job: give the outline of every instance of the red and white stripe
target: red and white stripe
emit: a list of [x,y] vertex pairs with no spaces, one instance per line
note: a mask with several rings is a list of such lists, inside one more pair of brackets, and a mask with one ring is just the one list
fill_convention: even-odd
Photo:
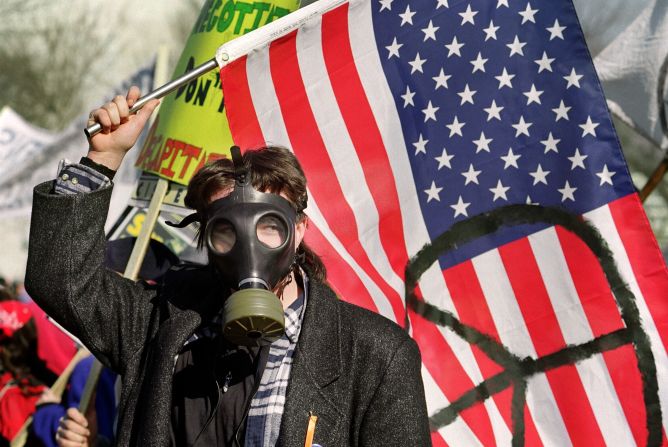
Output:
[[596,226],[608,244],[613,253],[617,267],[623,279],[635,296],[644,330],[649,336],[656,366],[660,400],[662,409],[664,436],[668,426],[668,356],[666,350],[668,339],[668,308],[666,304],[666,291],[668,291],[668,274],[666,266],[641,204],[637,196],[633,195],[616,201],[584,215]]
[[[370,3],[353,1],[308,22],[299,29],[235,61],[221,70],[230,127],[236,143],[245,148],[271,143],[292,147],[308,175],[310,200],[307,212],[313,224],[306,238],[327,263],[330,281],[342,296],[402,324],[404,312],[403,270],[410,257],[429,242],[394,101],[386,83],[378,75],[382,70],[371,25]],[[421,277],[419,292],[425,299],[498,340],[515,355],[538,357],[623,327],[619,312],[597,261],[580,240],[560,228],[551,228],[493,250],[443,272],[435,264]],[[644,444],[647,435],[640,377],[632,347],[626,346],[529,379],[525,423],[527,445],[613,445]],[[668,404],[666,342],[668,321],[661,291],[668,290],[668,275],[656,250],[651,261],[641,247],[653,242],[635,195],[586,214],[607,239],[622,274],[636,297],[657,363],[662,407]],[[411,315],[412,333],[422,351],[424,380],[430,414],[436,412],[485,379],[501,371],[501,367],[447,329]],[[433,434],[434,445],[509,445],[512,438],[509,389],[463,412],[453,423]]]

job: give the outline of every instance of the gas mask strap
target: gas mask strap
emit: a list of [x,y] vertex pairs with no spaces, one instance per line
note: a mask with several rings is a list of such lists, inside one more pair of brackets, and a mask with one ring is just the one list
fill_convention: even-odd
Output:
[[200,220],[199,218],[199,214],[196,212],[185,217],[181,222],[175,223],[176,222],[166,221],[165,223],[170,226],[172,227],[179,228],[183,228],[191,224]]

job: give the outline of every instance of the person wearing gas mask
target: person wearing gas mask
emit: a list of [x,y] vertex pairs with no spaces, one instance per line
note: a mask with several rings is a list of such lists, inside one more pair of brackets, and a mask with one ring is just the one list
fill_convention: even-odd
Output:
[[271,147],[242,153],[233,147],[231,159],[219,160],[201,169],[190,182],[185,203],[196,211],[176,225],[200,224],[199,245],[209,252],[208,266],[172,268],[158,287],[139,285],[103,269],[104,225],[115,170],[134,143],[158,101],[149,102],[136,116],[127,111],[140,95],[134,86],[127,94],[92,112],[89,124],[100,122],[104,131],[91,139],[89,152],[79,163],[62,166],[56,180],[35,187],[26,286],[29,292],[47,312],[84,342],[94,355],[122,376],[123,387],[119,407],[117,445],[328,446],[431,445],[418,346],[400,327],[381,316],[339,300],[327,284],[323,262],[302,242],[306,229],[306,178],[294,155],[286,149]]

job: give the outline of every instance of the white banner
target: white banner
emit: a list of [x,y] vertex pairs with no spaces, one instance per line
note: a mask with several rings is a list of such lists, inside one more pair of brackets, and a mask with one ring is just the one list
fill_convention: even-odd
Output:
[[[9,107],[5,107],[0,113],[0,218],[29,216],[32,204],[32,189],[38,183],[55,178],[59,159],[67,158],[72,161],[78,161],[85,154],[88,143],[83,132],[87,119],[87,113],[77,118],[64,131],[57,133],[38,128],[29,123]],[[129,152],[114,180],[115,185],[107,225],[110,226],[120,215],[129,201],[133,188],[141,172],[133,167],[138,150]],[[152,66],[140,70],[130,78],[122,83],[109,97],[100,101],[100,105],[119,94],[124,94],[130,84],[138,84],[144,93],[152,89],[153,70]]]

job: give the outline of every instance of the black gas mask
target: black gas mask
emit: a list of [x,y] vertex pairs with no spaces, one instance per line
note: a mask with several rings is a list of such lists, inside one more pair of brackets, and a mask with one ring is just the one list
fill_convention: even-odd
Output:
[[235,146],[231,150],[235,171],[235,187],[229,195],[213,202],[206,209],[207,220],[204,236],[210,259],[226,283],[235,290],[224,303],[223,333],[227,340],[238,345],[260,346],[272,343],[284,334],[284,311],[281,301],[272,291],[282,279],[289,275],[295,256],[294,247],[296,212],[287,200],[276,194],[258,192],[251,184],[250,176],[244,169],[239,148]]

